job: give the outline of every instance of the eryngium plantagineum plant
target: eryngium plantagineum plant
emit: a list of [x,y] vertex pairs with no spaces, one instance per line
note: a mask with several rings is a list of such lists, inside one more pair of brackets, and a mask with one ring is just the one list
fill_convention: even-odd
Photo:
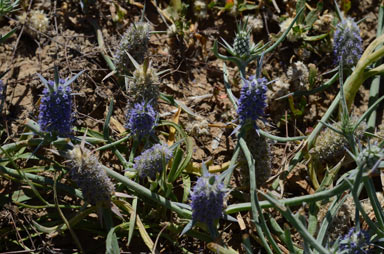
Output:
[[86,201],[92,205],[101,204],[110,205],[111,197],[114,192],[114,185],[108,177],[105,171],[102,166],[97,159],[96,156],[91,153],[91,151],[85,148],[80,145],[76,145],[72,150],[67,153],[67,156],[70,161],[71,168],[70,173],[72,179],[78,186],[81,190]]
[[41,99],[40,106],[40,110],[38,120],[40,127],[41,131],[47,132],[61,136],[67,136],[71,133],[72,127],[72,110],[71,89],[69,84],[65,85],[65,80],[61,79],[57,85],[54,81],[49,81],[45,83],[45,87],[43,91],[43,95]]
[[134,164],[133,168],[137,171],[139,176],[142,178],[147,176],[153,180],[156,176],[157,172],[161,173],[164,167],[169,161],[172,157],[172,152],[170,148],[165,144],[156,144],[148,149],[144,151],[138,156],[134,160]]
[[243,87],[241,88],[240,97],[238,103],[238,108],[237,112],[239,116],[240,123],[242,126],[249,121],[253,123],[255,128],[257,129],[256,120],[263,119],[265,114],[264,112],[267,105],[266,102],[266,97],[267,85],[266,87],[267,80],[264,78],[256,78],[256,76],[252,76],[248,79],[243,79]]
[[372,245],[370,241],[370,236],[368,232],[363,230],[358,230],[355,228],[351,228],[349,232],[341,238],[338,249],[337,254],[365,254],[372,253],[370,250],[372,249]]
[[344,66],[350,67],[355,65],[360,58],[362,54],[362,40],[360,35],[360,31],[356,23],[352,18],[344,18],[337,26],[334,36],[334,53],[336,60],[336,64],[339,64],[341,60]]
[[199,222],[205,223],[212,233],[214,230],[214,224],[215,220],[219,219],[223,214],[223,206],[224,198],[227,192],[225,188],[223,183],[219,180],[219,176],[206,173],[198,179],[195,185],[191,194],[191,198],[192,202],[191,204],[192,210],[192,224]]
[[156,121],[156,117],[157,113],[149,102],[142,101],[142,102],[134,104],[132,108],[128,108],[126,116],[127,121],[125,127],[135,136],[139,138],[146,136],[151,134]]
[[114,57],[114,62],[118,72],[122,73],[126,73],[134,69],[134,66],[129,58],[127,54],[128,53],[140,64],[142,64],[148,49],[149,37],[150,25],[145,22],[137,22],[132,24],[131,24],[127,31],[123,35],[117,50]]

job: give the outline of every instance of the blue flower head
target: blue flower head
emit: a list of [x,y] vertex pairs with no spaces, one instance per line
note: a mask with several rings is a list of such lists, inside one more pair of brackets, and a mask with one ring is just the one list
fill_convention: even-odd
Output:
[[360,31],[356,23],[352,18],[344,18],[341,23],[338,24],[334,36],[334,52],[336,64],[338,64],[342,61],[344,66],[352,66],[356,64],[360,58],[362,54],[362,40],[360,35]]
[[40,104],[40,112],[38,118],[38,122],[40,126],[41,131],[56,134],[60,136],[67,136],[71,133],[72,127],[72,110],[71,89],[69,84],[65,85],[65,80],[61,79],[57,85],[53,81],[49,81],[45,82],[46,87],[44,88],[43,93]]
[[172,150],[165,144],[156,144],[148,149],[144,151],[141,155],[136,157],[134,160],[135,163],[133,167],[138,173],[140,177],[145,177],[147,176],[153,179],[156,177],[156,173],[163,171],[163,165],[166,165],[172,157]]
[[115,190],[114,186],[112,182],[107,175],[102,165],[97,158],[91,151],[84,147],[80,145],[76,145],[73,149],[67,152],[67,157],[70,161],[71,169],[70,174],[72,179],[78,186],[81,190],[86,201],[91,204],[95,205],[99,203],[109,204],[112,196]]
[[226,191],[224,184],[220,181],[219,176],[210,174],[209,173],[200,177],[197,181],[195,185],[191,194],[191,198],[192,202],[191,206],[192,208],[192,223],[200,222],[204,223],[209,227],[213,226],[215,220],[220,218],[223,214],[223,204]]
[[127,121],[125,127],[130,130],[132,134],[140,138],[147,135],[151,134],[153,128],[155,124],[156,118],[156,112],[151,104],[151,103],[144,102],[134,104],[133,107],[128,109],[126,117]]
[[358,230],[355,228],[351,228],[348,233],[349,234],[344,235],[341,240],[339,245],[339,249],[338,253],[349,254],[365,254],[369,253],[369,250],[371,246],[370,237],[369,233],[366,231],[362,230]]
[[239,116],[240,123],[242,126],[248,122],[246,121],[252,121],[255,127],[257,127],[254,122],[259,119],[263,119],[265,114],[264,112],[267,105],[266,102],[266,97],[267,85],[266,87],[267,80],[264,78],[256,78],[255,76],[251,76],[248,80],[244,78],[244,84],[241,90],[240,94],[240,98],[238,102],[238,108],[237,112]]

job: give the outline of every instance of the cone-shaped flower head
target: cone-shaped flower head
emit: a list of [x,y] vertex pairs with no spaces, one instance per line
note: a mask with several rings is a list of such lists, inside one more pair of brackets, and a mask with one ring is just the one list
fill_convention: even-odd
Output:
[[163,165],[166,165],[172,157],[172,150],[165,144],[156,144],[148,149],[142,152],[142,154],[134,159],[135,163],[133,167],[138,173],[140,177],[145,177],[147,176],[154,180],[157,172],[161,173],[163,169]]
[[341,23],[338,24],[334,36],[334,52],[336,60],[336,64],[339,64],[342,59],[344,66],[354,66],[360,58],[362,53],[362,40],[360,35],[360,31],[357,25],[352,18],[344,18]]
[[233,45],[234,53],[238,56],[240,57],[245,56],[249,56],[251,52],[250,32],[251,31],[247,29],[247,25],[248,21],[243,24],[239,23],[237,26],[237,31],[235,39]]
[[67,136],[71,133],[72,125],[72,110],[71,89],[69,85],[70,84],[64,85],[65,81],[66,80],[60,79],[59,83],[55,84],[52,80],[45,83],[46,86],[43,91],[43,95],[41,99],[40,106],[40,110],[38,120],[40,127],[41,131],[48,132],[56,134],[60,136]]
[[114,60],[116,68],[121,73],[126,73],[134,69],[134,66],[129,58],[127,54],[128,53],[140,64],[142,64],[145,56],[148,49],[149,37],[150,25],[145,22],[138,22],[130,25],[127,31],[123,35],[117,50],[115,54]]
[[132,73],[132,77],[129,77],[126,89],[127,89],[128,103],[128,107],[132,107],[134,104],[144,101],[142,100],[149,102],[156,111],[157,107],[157,102],[160,94],[159,89],[159,78],[155,70],[151,66],[149,61],[145,60],[143,64],[139,66],[135,61],[136,70]]
[[342,238],[339,245],[339,249],[338,253],[347,254],[365,254],[369,253],[369,249],[371,244],[370,242],[370,238],[369,233],[363,230],[356,230],[355,228],[351,228],[349,232],[344,236]]
[[[341,157],[345,154],[346,150],[348,147],[348,141],[345,136],[341,135],[329,128],[327,128],[320,133],[315,142],[314,147],[310,151],[310,153],[316,160],[330,163],[334,163],[339,161]],[[356,130],[355,133],[356,138],[362,138],[366,128],[366,124],[360,124]],[[332,123],[332,127],[338,130],[341,130],[343,125],[347,127],[345,123],[341,122]],[[352,126],[356,123],[357,119],[352,118],[352,123],[347,125],[352,125]]]
[[72,167],[70,173],[72,179],[79,187],[82,191],[85,199],[89,204],[95,205],[100,203],[109,204],[114,190],[114,185],[108,177],[105,171],[102,166],[94,155],[89,150],[85,148],[80,145],[76,145],[72,150],[67,153],[67,156],[70,161],[71,167]]
[[244,78],[244,84],[241,89],[239,102],[239,106],[237,111],[240,120],[240,124],[243,125],[249,120],[253,122],[259,119],[263,119],[265,107],[267,106],[266,101],[266,97],[267,85],[266,87],[267,80],[264,78],[256,78],[255,76],[251,76],[248,80]]
[[192,220],[194,223],[199,221],[205,223],[208,227],[212,227],[215,220],[221,217],[223,213],[223,204],[226,191],[223,183],[219,180],[219,176],[207,173],[199,178],[196,183],[191,194],[191,198],[192,202],[191,206],[192,208]]
[[128,108],[126,117],[127,121],[125,127],[130,130],[132,134],[140,138],[147,135],[151,134],[151,133],[156,121],[156,112],[150,103],[142,101],[141,103],[136,103],[132,108]]

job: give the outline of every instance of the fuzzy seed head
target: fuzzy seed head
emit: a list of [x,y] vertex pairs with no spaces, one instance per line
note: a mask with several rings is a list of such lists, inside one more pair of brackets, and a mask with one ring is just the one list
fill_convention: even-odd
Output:
[[338,25],[334,35],[334,53],[336,60],[336,64],[339,64],[342,60],[344,66],[349,67],[353,66],[357,63],[361,56],[362,52],[362,40],[360,35],[360,31],[357,25],[352,18],[346,18],[340,23]]
[[208,16],[207,9],[207,5],[205,1],[200,0],[196,0],[195,2],[194,0],[194,12],[195,16],[199,19],[206,19]]
[[134,106],[128,109],[126,115],[127,121],[125,127],[130,130],[133,135],[140,138],[151,134],[156,121],[156,112],[150,103],[148,103],[144,102],[134,104]]
[[29,20],[31,27],[40,32],[46,32],[48,28],[49,22],[49,20],[46,15],[43,11],[36,10],[32,10],[30,14],[30,18]]
[[118,72],[125,74],[128,73],[134,69],[134,66],[129,58],[127,54],[128,53],[140,64],[142,64],[148,49],[149,37],[150,27],[149,23],[143,22],[138,22],[131,24],[127,31],[123,35],[117,50],[116,50],[114,58],[115,65],[117,68]]
[[[288,29],[292,22],[293,22],[294,18],[288,17],[290,18],[285,19],[280,25],[279,24],[281,32],[285,32]],[[286,37],[289,42],[295,42],[299,39],[299,35],[294,32],[292,28],[291,28]],[[293,28],[295,26],[294,24]]]
[[[264,78],[256,78],[255,76],[251,76],[249,80],[244,79],[244,84],[241,89],[239,102],[239,106],[237,111],[240,120],[240,124],[243,125],[248,121],[254,122],[259,119],[263,119],[265,107],[267,106],[266,101],[266,97],[267,85],[266,87],[267,80]],[[255,127],[257,127],[255,123]]]
[[344,236],[342,238],[339,245],[339,253],[348,254],[365,254],[369,253],[370,245],[371,245],[370,240],[370,236],[368,232],[363,230],[361,230],[357,231],[356,228],[351,228],[349,232]]
[[147,176],[153,180],[156,176],[157,172],[161,173],[163,169],[163,165],[166,165],[172,157],[172,152],[166,144],[156,144],[150,148],[146,150],[139,156],[134,159],[135,165],[134,163],[134,168],[138,173],[138,175],[142,178]]
[[208,174],[199,178],[196,183],[191,194],[191,198],[192,202],[191,206],[192,208],[192,221],[197,222],[199,221],[204,223],[209,226],[212,226],[215,220],[220,218],[223,213],[223,204],[226,191],[224,187],[224,184],[220,182],[217,175]]
[[108,204],[110,203],[112,194],[114,193],[114,185],[108,177],[105,171],[102,166],[94,155],[87,149],[77,144],[72,150],[67,153],[67,156],[70,161],[71,169],[70,174],[72,179],[78,186],[82,191],[85,199],[89,204],[95,205],[99,203]]
[[253,31],[251,32],[260,32],[263,30],[264,26],[262,18],[260,14],[256,16],[254,15],[248,15],[244,16],[243,21],[243,22],[248,24],[250,29]]
[[71,90],[70,86],[64,86],[64,80],[60,80],[59,84],[55,88],[54,81],[48,81],[48,87],[45,87],[43,91],[43,95],[40,102],[40,111],[38,121],[41,131],[48,132],[56,134],[60,136],[67,136],[71,133],[72,127],[72,109]]

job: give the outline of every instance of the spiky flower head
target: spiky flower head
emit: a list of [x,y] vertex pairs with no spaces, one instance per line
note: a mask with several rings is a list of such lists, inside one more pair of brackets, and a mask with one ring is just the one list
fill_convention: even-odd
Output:
[[242,24],[240,22],[237,26],[237,31],[235,39],[233,45],[234,52],[237,56],[241,57],[245,56],[249,56],[251,52],[250,32],[250,31],[251,30],[247,29],[247,21]]
[[195,185],[191,194],[191,198],[192,202],[191,204],[192,210],[192,223],[200,222],[205,223],[208,227],[212,227],[215,220],[220,218],[223,213],[223,204],[226,191],[223,183],[219,180],[219,176],[206,173],[198,179]]
[[112,194],[114,193],[114,185],[108,177],[104,169],[95,156],[87,149],[81,145],[76,145],[73,149],[69,151],[66,155],[70,162],[71,167],[70,174],[72,179],[79,187],[83,193],[85,200],[89,203],[93,205],[100,204],[110,204]]
[[338,254],[365,254],[369,253],[369,249],[371,248],[370,236],[368,232],[363,230],[358,230],[355,228],[351,228],[349,232],[341,238],[341,240],[339,244]]
[[114,60],[118,72],[125,74],[129,72],[134,69],[134,66],[129,58],[127,54],[128,53],[140,64],[142,64],[148,49],[149,37],[150,27],[149,23],[143,22],[135,22],[137,23],[132,23],[122,37],[118,48],[115,53]]
[[373,168],[378,161],[384,158],[384,152],[383,148],[380,148],[376,142],[372,144],[368,144],[368,146],[361,151],[358,157],[357,161],[363,165],[363,167],[369,170]]
[[154,180],[157,172],[162,172],[163,168],[169,161],[172,157],[172,150],[165,144],[156,144],[148,149],[144,151],[138,156],[134,160],[134,164],[133,168],[138,172],[139,176],[143,178],[147,176]]
[[67,136],[71,133],[72,127],[72,110],[71,89],[69,84],[65,84],[65,80],[61,79],[56,83],[53,81],[46,81],[45,84],[46,86],[43,91],[43,95],[40,102],[40,110],[38,120],[40,127],[41,131],[47,132],[61,136]]
[[360,58],[362,53],[362,40],[360,35],[360,31],[356,23],[352,18],[344,18],[337,26],[334,36],[334,53],[336,60],[336,64],[338,64],[342,61],[344,66],[349,67],[355,65]]
[[[314,147],[310,150],[310,154],[316,159],[320,161],[325,161],[329,163],[333,163],[338,161],[345,153],[348,146],[348,141],[346,137],[336,132],[329,128],[327,128],[320,133],[315,142]],[[345,122],[337,122],[332,124],[333,128],[341,131],[344,126],[346,133],[348,133],[349,129],[348,125],[353,125],[357,122],[357,118],[352,118],[350,123],[346,124]],[[366,124],[362,123],[358,127],[354,133],[355,138],[362,138],[366,128]]]
[[146,59],[142,65],[140,65],[132,59],[133,63],[134,63],[136,68],[131,77],[128,77],[128,81],[126,85],[128,100],[128,107],[132,107],[135,104],[143,101],[146,101],[150,103],[154,109],[157,109],[157,102],[160,94],[159,89],[159,78],[155,70],[151,66],[150,62]]
[[[256,76],[251,76],[248,80],[243,78],[244,84],[241,89],[240,96],[238,103],[239,104],[237,112],[240,120],[240,124],[243,125],[248,121],[254,122],[258,119],[263,119],[264,115],[265,115],[264,111],[267,105],[266,102],[266,97],[267,85],[266,87],[267,80],[264,78],[256,78]],[[257,127],[255,123],[254,126]]]
[[156,121],[156,112],[150,103],[143,101],[142,102],[134,104],[134,106],[128,109],[126,116],[127,121],[125,127],[130,130],[133,135],[140,138],[149,135],[151,133]]

